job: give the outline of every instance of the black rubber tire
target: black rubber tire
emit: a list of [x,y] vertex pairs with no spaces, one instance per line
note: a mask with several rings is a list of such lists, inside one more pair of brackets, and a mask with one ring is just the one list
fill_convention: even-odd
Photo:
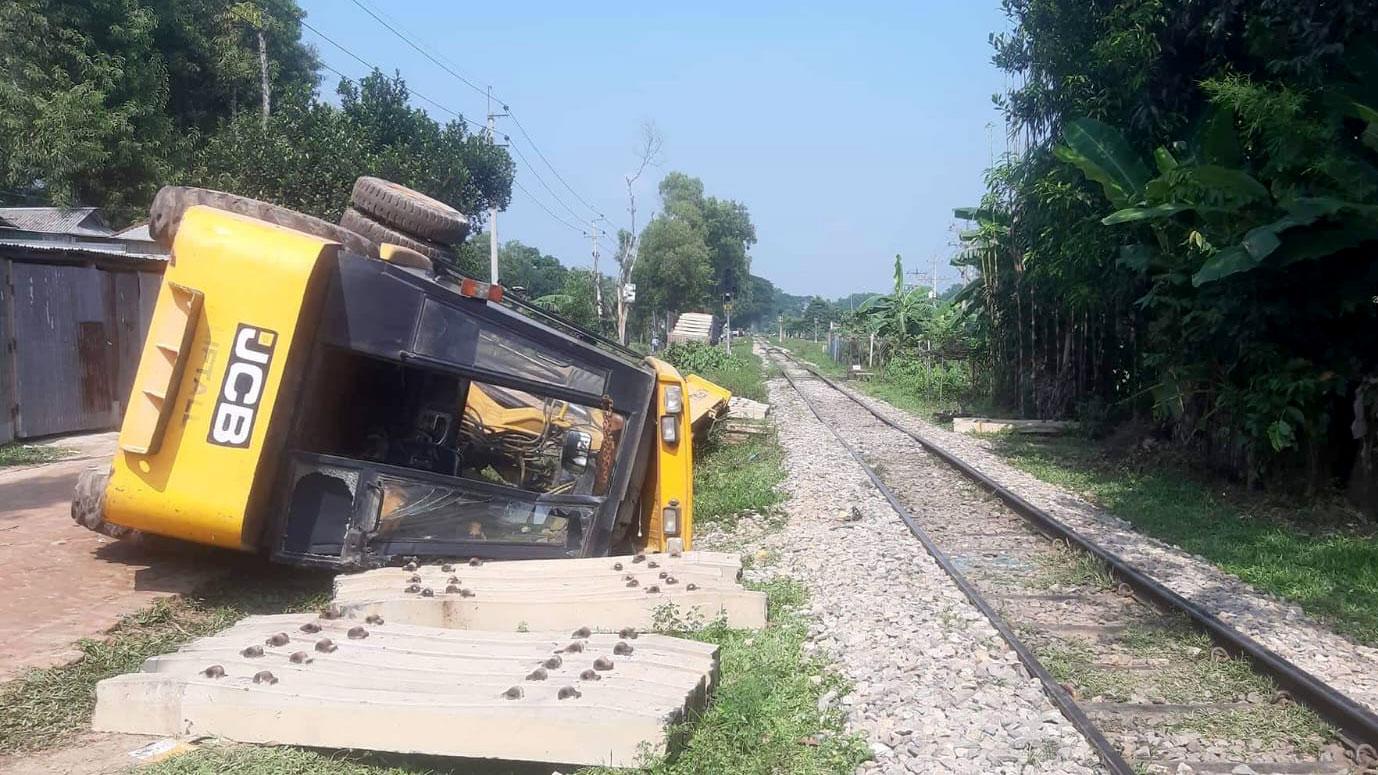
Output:
[[364,176],[357,179],[352,191],[351,204],[353,208],[377,222],[425,241],[447,245],[460,244],[469,232],[469,223],[466,216],[448,205],[414,190],[380,178]]
[[126,537],[137,532],[127,528],[109,523],[104,520],[103,513],[105,494],[111,473],[110,466],[92,466],[79,474],[71,505],[71,516],[78,525],[99,533],[118,539]]
[[[353,208],[348,208],[341,218],[340,226],[363,237],[374,244],[389,243],[413,250],[439,264],[456,265],[458,256],[444,246],[433,242],[422,240],[382,224]],[[373,255],[378,255],[375,248]]]
[[329,240],[341,243],[346,250],[377,257],[377,246],[364,235],[352,232],[341,226],[283,207],[250,198],[219,191],[192,187],[164,186],[156,195],[150,209],[149,231],[154,240],[170,249],[186,209],[196,205],[203,205],[246,216]]

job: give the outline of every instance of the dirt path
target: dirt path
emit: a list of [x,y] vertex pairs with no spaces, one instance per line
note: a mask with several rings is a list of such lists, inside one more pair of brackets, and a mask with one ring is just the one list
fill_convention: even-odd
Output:
[[205,552],[191,548],[163,548],[125,541],[118,542],[74,525],[68,509],[77,477],[87,466],[100,465],[114,452],[115,434],[97,434],[60,440],[55,444],[78,452],[75,457],[53,463],[0,470],[0,590],[0,683],[31,669],[63,664],[80,655],[74,644],[81,638],[98,636],[128,614],[145,607],[160,597],[185,593],[219,573],[220,563],[206,563]]

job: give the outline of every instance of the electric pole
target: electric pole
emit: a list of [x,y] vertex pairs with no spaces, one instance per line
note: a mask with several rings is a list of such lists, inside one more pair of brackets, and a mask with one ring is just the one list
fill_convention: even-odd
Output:
[[594,224],[590,234],[592,249],[592,263],[595,298],[595,309],[597,317],[601,322],[603,316],[603,304],[601,282],[601,273],[599,267],[599,238],[600,234],[598,226]]
[[[498,210],[495,203],[490,209],[490,283],[499,284],[499,256],[498,221]],[[504,105],[504,113],[493,113],[491,86],[488,86],[487,134],[490,144],[496,145],[495,118],[509,115]]]

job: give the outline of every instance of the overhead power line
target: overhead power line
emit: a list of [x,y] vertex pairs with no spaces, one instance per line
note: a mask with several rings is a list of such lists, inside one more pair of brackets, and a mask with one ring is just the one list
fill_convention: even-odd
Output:
[[[301,25],[360,63],[371,71],[382,72],[381,68],[364,59],[346,47],[302,19]],[[410,96],[425,102],[471,126],[486,132],[486,126],[467,118],[461,113],[415,91],[408,87],[404,87]],[[323,63],[325,67],[343,78],[350,78],[338,70]]]
[[[517,128],[519,132],[558,181],[585,207],[596,216],[602,217],[603,213],[591,204],[570,185],[549,160],[509,106],[506,101],[492,93],[491,87],[484,88],[458,72],[450,65],[454,63],[442,54],[434,54],[427,50],[432,47],[423,45],[401,29],[399,25],[391,24],[361,0],[350,0],[358,7],[393,34],[430,61],[474,91],[488,98],[497,100]],[[572,211],[551,189],[550,193],[568,210]],[[535,166],[528,163],[534,175]],[[584,220],[581,216],[575,215],[579,220]]]
[[523,161],[536,179],[552,197],[557,202],[568,211],[573,218],[591,228],[592,224],[587,223],[585,219],[577,213],[562,199],[554,191],[547,182],[543,179],[518,146],[509,143],[509,147],[518,154],[519,158]]
[[553,219],[570,229],[581,234],[586,234],[584,229],[569,222],[555,213],[541,201],[533,195],[515,179],[512,182],[513,186],[519,190],[535,203]]

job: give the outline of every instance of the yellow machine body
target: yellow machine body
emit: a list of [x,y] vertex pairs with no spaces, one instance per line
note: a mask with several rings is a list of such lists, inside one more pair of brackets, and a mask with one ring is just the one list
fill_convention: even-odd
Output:
[[264,450],[298,325],[310,296],[313,272],[322,255],[337,249],[335,243],[249,218],[201,206],[188,209],[178,231],[136,375],[105,499],[105,519],[116,525],[220,547],[255,549],[262,526],[253,519],[252,498],[263,497],[275,461],[265,459]]
[[[645,480],[642,501],[646,513],[643,518],[645,549],[649,551],[666,551],[672,538],[681,538],[685,550],[692,548],[693,521],[693,435],[687,398],[688,392],[685,380],[674,366],[660,359],[648,357],[645,362],[656,371],[657,386],[656,393],[654,460]],[[666,404],[667,388],[677,387],[684,398],[679,412],[669,412]],[[669,417],[676,430],[674,442],[665,438],[664,424]],[[674,525],[666,525],[667,508],[675,510]]]

